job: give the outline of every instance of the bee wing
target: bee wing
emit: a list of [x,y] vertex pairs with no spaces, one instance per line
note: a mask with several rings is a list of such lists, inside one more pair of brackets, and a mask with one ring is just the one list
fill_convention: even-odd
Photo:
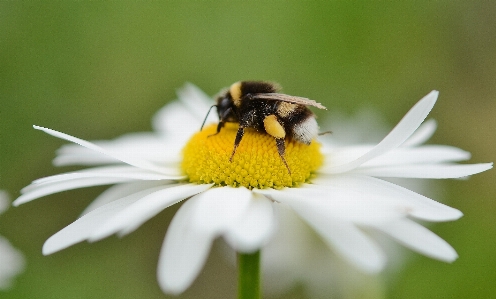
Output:
[[282,101],[297,104],[316,107],[320,109],[327,109],[326,107],[319,103],[313,100],[311,100],[307,98],[277,93],[259,93],[257,94],[253,94],[251,98],[251,99],[258,100],[267,100]]

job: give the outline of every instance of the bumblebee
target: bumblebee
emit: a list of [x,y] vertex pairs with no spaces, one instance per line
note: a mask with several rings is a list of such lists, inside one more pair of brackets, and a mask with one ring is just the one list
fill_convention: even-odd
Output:
[[264,132],[274,137],[278,152],[290,175],[290,169],[285,159],[285,139],[294,140],[308,145],[318,134],[319,128],[314,115],[306,106],[312,106],[321,109],[327,109],[322,105],[310,99],[278,93],[280,88],[277,84],[261,81],[241,81],[233,84],[217,96],[216,105],[212,106],[217,108],[219,120],[216,133],[210,136],[218,134],[227,122],[239,123],[239,128],[237,132],[230,161],[234,158],[236,150],[242,139],[246,128],[252,128],[260,132]]

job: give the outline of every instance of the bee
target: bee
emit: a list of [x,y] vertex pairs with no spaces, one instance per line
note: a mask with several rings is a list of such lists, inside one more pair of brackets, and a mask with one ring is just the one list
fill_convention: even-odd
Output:
[[268,134],[274,138],[278,153],[290,175],[291,171],[285,159],[285,139],[297,141],[308,145],[318,134],[319,128],[314,115],[306,106],[312,106],[321,109],[327,109],[322,105],[310,99],[278,93],[280,87],[275,83],[260,81],[241,81],[233,84],[227,89],[222,91],[217,97],[216,104],[212,106],[217,108],[219,120],[216,133],[211,136],[218,134],[227,122],[239,123],[239,127],[235,138],[233,150],[229,161],[231,162],[242,139],[246,128],[251,128]]

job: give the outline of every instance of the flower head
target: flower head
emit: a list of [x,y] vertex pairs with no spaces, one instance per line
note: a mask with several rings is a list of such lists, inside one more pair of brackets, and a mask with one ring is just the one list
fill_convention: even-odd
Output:
[[235,126],[223,130],[215,136],[207,137],[212,127],[196,134],[211,100],[194,86],[187,85],[179,93],[179,101],[166,106],[153,120],[158,134],[129,135],[109,142],[90,142],[46,128],[34,127],[49,134],[80,145],[64,146],[55,160],[56,164],[104,165],[99,167],[38,179],[22,190],[22,195],[15,201],[16,205],[50,194],[66,190],[99,185],[113,185],[93,202],[80,218],[47,240],[43,248],[44,254],[50,254],[84,240],[96,241],[116,233],[120,235],[128,234],[167,207],[184,201],[168,228],[158,265],[158,279],[163,291],[171,293],[181,293],[191,284],[202,268],[214,239],[222,237],[238,252],[249,253],[263,248],[277,230],[278,217],[274,207],[288,209],[309,225],[335,253],[365,272],[377,272],[382,270],[386,262],[386,255],[379,245],[366,233],[370,230],[381,231],[408,247],[430,257],[445,261],[453,261],[457,256],[453,248],[443,240],[413,220],[438,221],[455,220],[462,216],[461,212],[382,179],[386,177],[419,178],[458,178],[489,170],[493,164],[455,164],[470,157],[469,153],[450,146],[415,146],[425,137],[423,131],[415,133],[436,102],[438,93],[433,91],[417,103],[400,122],[379,144],[342,147],[320,145],[314,140],[310,146],[296,144],[286,147],[287,162],[293,171],[289,174],[264,135],[250,131],[241,144],[232,163],[227,162],[233,143]]
[[320,144],[316,142],[306,145],[296,141],[288,140],[286,145],[287,149],[286,160],[293,172],[288,172],[278,153],[274,142],[274,138],[264,133],[246,129],[243,142],[238,148],[235,158],[231,161],[229,160],[232,150],[232,144],[236,134],[238,125],[229,124],[214,138],[208,138],[215,133],[216,126],[212,125],[194,135],[186,145],[184,149],[184,157],[181,165],[190,182],[203,183],[213,183],[220,186],[231,186],[236,187],[241,186],[252,189],[292,187],[306,182],[315,171],[323,163],[323,157],[320,151]]
[[[25,265],[25,261],[23,255],[16,249],[12,246],[8,240],[0,236],[0,290],[9,288],[12,284],[13,278],[19,274],[24,270]],[[10,203],[8,196],[6,192],[0,190],[0,214],[4,212],[8,207]]]

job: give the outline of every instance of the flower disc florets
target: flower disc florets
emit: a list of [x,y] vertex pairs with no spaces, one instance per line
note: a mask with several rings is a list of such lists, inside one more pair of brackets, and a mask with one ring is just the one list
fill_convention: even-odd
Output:
[[314,141],[309,145],[294,141],[286,140],[286,147],[285,158],[291,170],[291,175],[278,154],[274,138],[268,134],[250,129],[246,129],[244,136],[231,162],[229,160],[233,150],[235,136],[238,128],[237,124],[228,123],[218,134],[212,136],[216,131],[216,125],[208,126],[193,136],[183,149],[183,157],[182,168],[191,182],[202,183],[212,183],[222,186],[243,186],[249,188],[265,188],[269,187],[278,188],[296,186],[307,181],[315,170],[323,163],[323,156],[320,151],[320,144]]

